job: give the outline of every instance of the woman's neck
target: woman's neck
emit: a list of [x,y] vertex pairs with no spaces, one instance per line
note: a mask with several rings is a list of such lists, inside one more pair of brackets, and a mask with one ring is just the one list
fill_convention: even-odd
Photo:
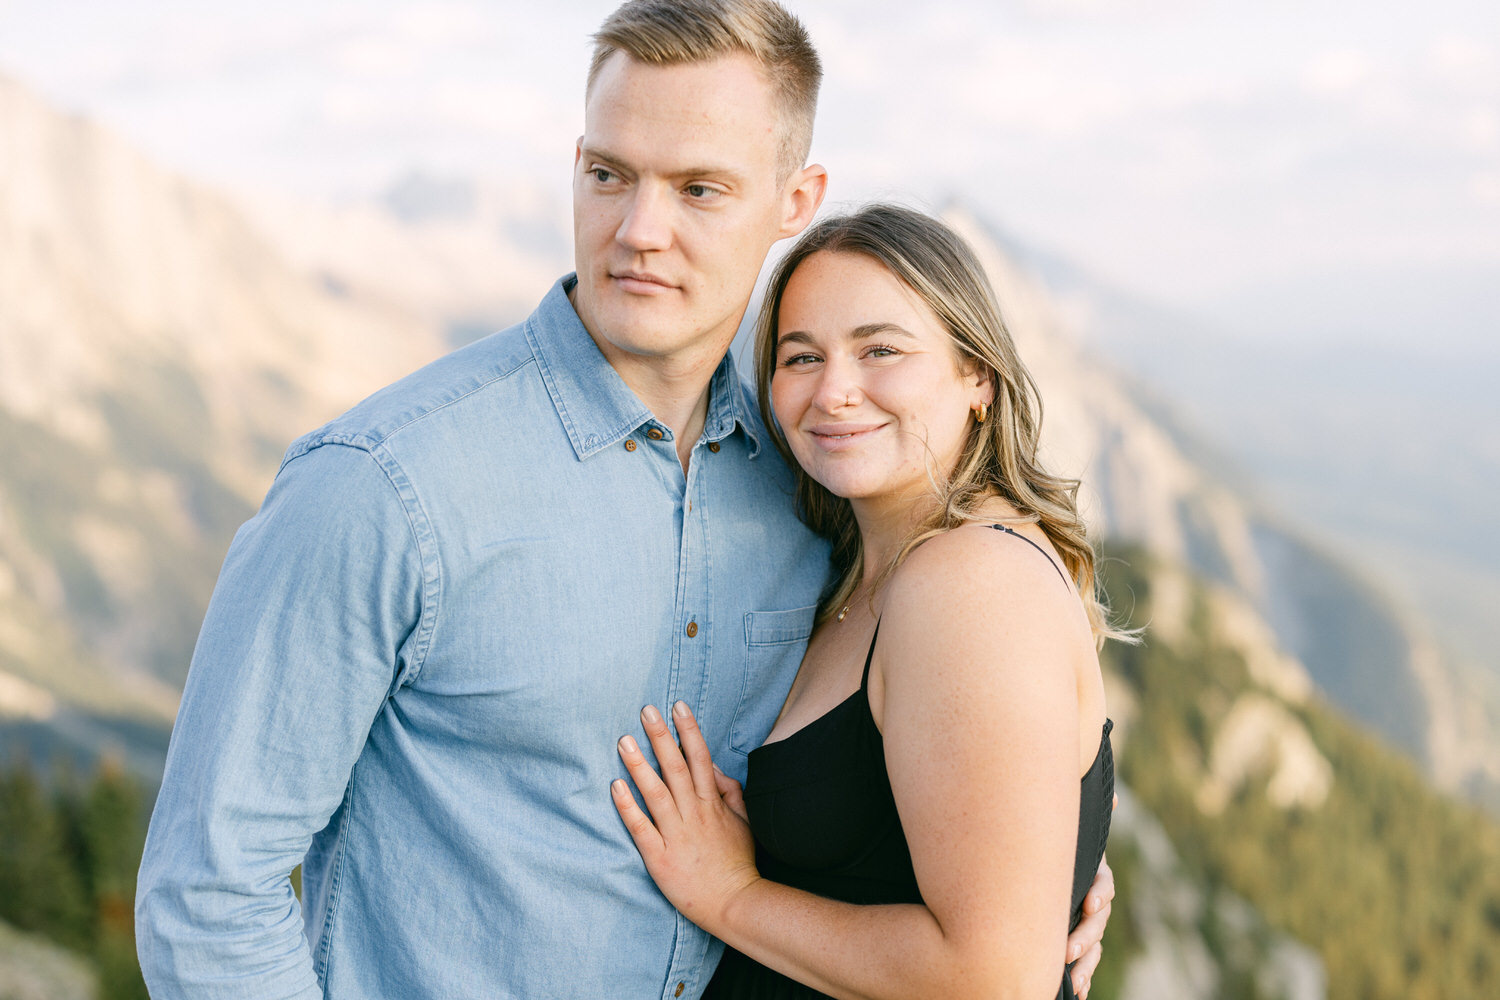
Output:
[[917,526],[930,514],[937,504],[937,499],[928,491],[912,496],[870,498],[851,501],[851,508],[858,526],[864,563],[861,587],[867,588],[894,559]]
[[[864,592],[896,557],[916,529],[937,507],[940,499],[926,491],[914,496],[870,498],[850,501],[859,531],[863,555],[863,573],[859,586]],[[991,496],[979,502],[973,512],[982,520],[1002,521],[1020,516],[1015,508],[999,496]]]

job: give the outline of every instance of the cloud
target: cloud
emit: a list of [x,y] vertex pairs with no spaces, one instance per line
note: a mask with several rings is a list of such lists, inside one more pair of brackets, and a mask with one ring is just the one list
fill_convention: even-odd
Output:
[[1317,53],[1309,63],[1303,73],[1303,83],[1308,92],[1316,96],[1332,96],[1346,94],[1368,83],[1375,72],[1373,60],[1365,53],[1351,49],[1339,49]]
[[[1469,179],[1468,190],[1473,199],[1480,204],[1489,207],[1500,208],[1500,170],[1473,174]],[[1496,220],[1499,225],[1500,220]]]

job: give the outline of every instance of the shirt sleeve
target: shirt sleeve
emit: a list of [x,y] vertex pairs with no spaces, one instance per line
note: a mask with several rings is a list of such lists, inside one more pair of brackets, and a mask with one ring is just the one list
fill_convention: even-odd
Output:
[[374,720],[395,688],[420,666],[417,637],[427,602],[418,536],[406,502],[376,455],[360,447],[324,444],[285,462],[259,513],[239,530],[227,555],[195,649],[146,843],[137,891],[137,943],[143,974],[155,1000],[180,997],[313,998],[322,996],[289,876],[341,802]]

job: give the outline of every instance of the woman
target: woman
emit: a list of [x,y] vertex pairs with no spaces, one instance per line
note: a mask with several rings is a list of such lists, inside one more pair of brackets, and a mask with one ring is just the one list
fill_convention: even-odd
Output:
[[1048,475],[1036,461],[1041,406],[1004,327],[983,270],[967,246],[941,223],[908,209],[878,205],[815,226],[778,266],[768,291],[756,340],[760,405],[784,455],[798,464],[799,500],[807,522],[832,539],[840,580],[822,608],[802,666],[767,742],[751,755],[745,789],[717,772],[686,704],[672,709],[681,750],[654,707],[642,713],[661,776],[627,735],[619,751],[651,814],[641,811],[624,780],[613,783],[613,798],[655,881],[683,914],[730,946],[707,997],[1062,997],[1074,994],[1057,957],[1103,852],[1114,777],[1096,643],[1113,633],[1094,591],[1093,555],[1076,508],[1077,482]]

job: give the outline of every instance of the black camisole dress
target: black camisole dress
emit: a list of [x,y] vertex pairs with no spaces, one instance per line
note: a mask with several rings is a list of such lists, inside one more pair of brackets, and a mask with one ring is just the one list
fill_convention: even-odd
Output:
[[[764,745],[750,753],[744,796],[755,841],[757,867],[765,878],[834,899],[857,904],[923,903],[885,767],[882,738],[870,711],[867,688],[877,626],[859,690],[829,712],[784,739]],[[1071,928],[1081,920],[1082,904],[1103,856],[1111,818],[1114,776],[1109,720],[1105,722],[1097,755],[1081,782],[1079,821],[1071,902]],[[801,1000],[827,996],[758,963],[728,947],[703,1000]],[[1059,955],[1060,1000],[1072,1000],[1075,995]]]

